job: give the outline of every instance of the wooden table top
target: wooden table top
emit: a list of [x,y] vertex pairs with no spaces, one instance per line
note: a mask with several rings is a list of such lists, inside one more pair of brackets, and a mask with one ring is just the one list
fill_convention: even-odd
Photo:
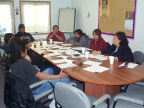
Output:
[[[115,61],[113,65],[110,65],[109,60],[104,60],[102,64],[99,66],[103,66],[108,68],[110,69],[101,73],[96,73],[98,72],[93,73],[83,70],[83,68],[91,66],[89,65],[83,64],[80,68],[79,66],[67,68],[63,69],[63,71],[73,78],[81,81],[94,84],[109,85],[122,85],[134,83],[140,81],[144,79],[144,67],[138,65],[133,69],[123,68],[121,69],[117,68],[119,65],[123,63],[124,62],[117,62]],[[72,58],[71,56],[67,59],[71,59],[76,61],[73,63],[78,65],[81,62],[83,62],[87,60],[86,58]],[[58,58],[50,56],[51,57],[45,56],[44,56],[47,60],[56,66],[56,64],[52,63],[51,59],[52,60],[54,59],[58,59]],[[35,50],[35,51],[40,54],[45,50],[36,50],[33,48],[31,49]],[[97,59],[89,58],[87,59],[89,60],[95,60]],[[66,55],[64,52],[63,55]],[[60,57],[59,59],[61,59]]]

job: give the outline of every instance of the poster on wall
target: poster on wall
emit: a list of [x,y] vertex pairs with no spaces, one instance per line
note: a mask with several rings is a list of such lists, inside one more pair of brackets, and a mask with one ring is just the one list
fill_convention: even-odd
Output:
[[109,17],[109,1],[111,0],[100,0],[100,16],[101,18],[105,18]]
[[133,25],[134,15],[134,11],[128,11],[126,12],[125,23],[125,30],[133,30]]

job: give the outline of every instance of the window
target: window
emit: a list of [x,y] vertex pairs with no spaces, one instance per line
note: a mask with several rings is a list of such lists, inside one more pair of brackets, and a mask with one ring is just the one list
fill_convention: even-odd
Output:
[[14,20],[13,15],[13,2],[1,2],[0,0],[0,15],[1,13],[0,18],[0,35],[4,35],[6,33],[14,33],[14,22],[13,18]]
[[30,2],[26,1],[28,2],[24,1],[22,1],[20,2],[21,12],[21,23],[25,24],[25,30],[30,33],[34,34],[39,33],[50,33],[50,2],[46,2],[42,1],[44,2],[28,1]]

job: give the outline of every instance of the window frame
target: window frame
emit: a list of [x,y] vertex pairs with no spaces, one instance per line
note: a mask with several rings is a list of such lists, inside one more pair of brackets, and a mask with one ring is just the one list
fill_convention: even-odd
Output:
[[[20,21],[22,24],[22,8],[21,3],[25,2],[26,3],[49,3],[49,18],[50,30],[51,33],[51,2],[49,1],[19,1],[20,11]],[[32,31],[31,35],[37,35],[50,34],[48,32],[44,33],[38,33],[40,32],[36,33],[33,33]]]
[[[14,0],[0,0],[0,2],[6,2],[4,3],[10,2],[11,4],[11,10],[12,8],[11,12],[12,16],[11,14],[12,18],[12,22],[13,30],[12,34],[16,34],[16,30],[15,19],[15,13],[14,4]],[[4,37],[5,34],[0,34],[0,37]]]

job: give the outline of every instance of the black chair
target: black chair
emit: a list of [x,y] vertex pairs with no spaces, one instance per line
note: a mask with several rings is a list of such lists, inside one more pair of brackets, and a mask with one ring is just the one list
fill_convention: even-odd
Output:
[[[44,107],[42,102],[41,104],[41,98],[42,100],[45,96],[46,97],[53,92],[53,89],[51,89],[42,93],[37,95],[33,95],[31,91],[31,89],[32,89],[37,86],[41,85],[43,83],[48,81],[49,82],[51,81],[47,80],[43,80],[34,84],[30,85],[30,86],[24,82],[20,79],[13,75],[9,72],[9,73],[5,75],[4,93],[4,102],[7,108],[45,108],[45,105]],[[49,99],[47,102],[50,101]]]
[[106,42],[107,46],[107,50],[108,49],[112,46],[107,42]]

